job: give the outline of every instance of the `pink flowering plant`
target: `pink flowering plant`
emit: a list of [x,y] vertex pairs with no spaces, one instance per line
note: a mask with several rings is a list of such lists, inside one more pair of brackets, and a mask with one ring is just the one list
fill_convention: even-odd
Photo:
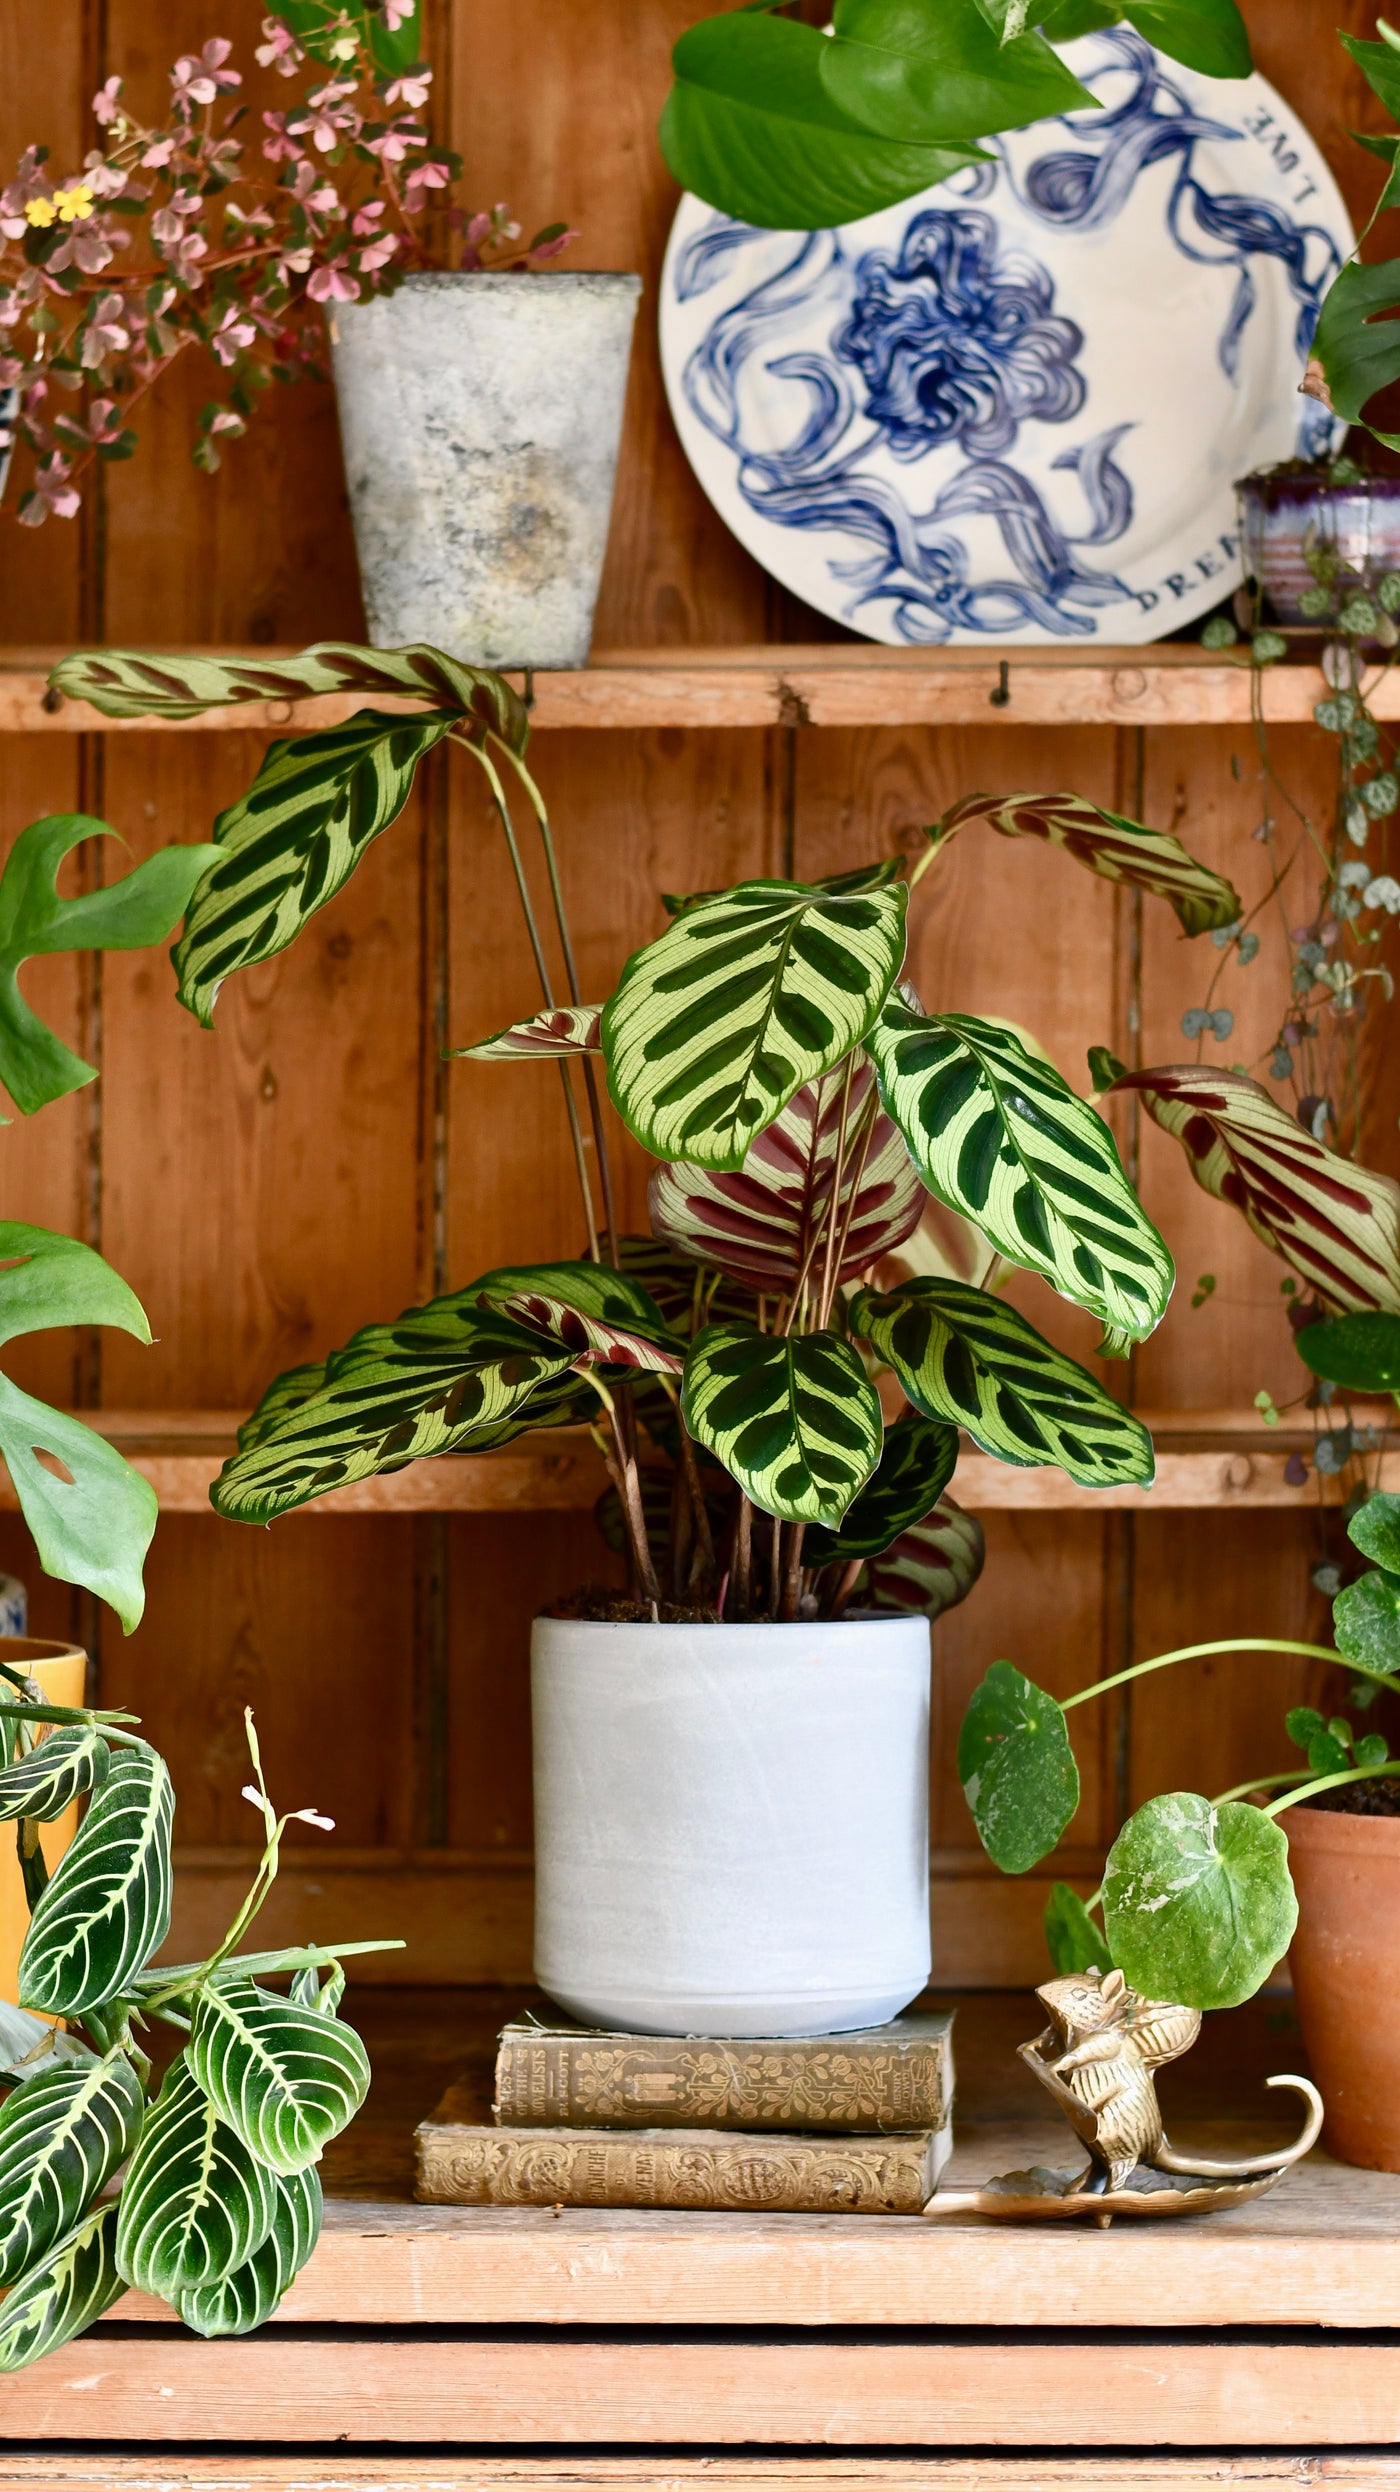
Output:
[[148,127],[127,106],[120,77],[108,77],[91,106],[102,139],[77,170],[57,175],[43,146],[28,147],[0,197],[0,507],[29,526],[78,512],[83,474],[95,460],[127,458],[137,443],[131,417],[141,399],[192,345],[212,360],[219,390],[201,409],[193,457],[206,470],[218,468],[221,443],[244,432],[258,395],[270,382],[325,376],[325,330],[337,306],[388,290],[415,267],[526,267],[551,258],[572,238],[561,224],[544,228],[527,246],[503,206],[472,213],[454,202],[462,161],[432,140],[425,119],[434,73],[418,56],[418,10],[403,1],[292,0],[264,23],[256,62],[295,86],[286,108],[250,113],[228,39],[215,37],[173,64],[165,119]]

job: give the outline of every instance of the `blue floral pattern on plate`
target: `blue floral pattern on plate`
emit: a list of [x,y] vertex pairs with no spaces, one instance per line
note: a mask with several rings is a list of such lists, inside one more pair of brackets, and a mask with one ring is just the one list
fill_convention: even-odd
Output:
[[689,457],[722,515],[769,570],[819,609],[890,642],[1151,638],[1210,609],[1239,576],[1232,481],[1252,465],[1330,444],[1332,419],[1295,390],[1323,293],[1352,240],[1339,195],[1316,148],[1262,77],[1222,85],[1167,66],[1136,33],[1117,29],[1071,48],[1074,64],[1106,108],[996,140],[996,161],[857,226],[805,237],[762,233],[682,202],[662,288],[662,350],[672,405]]

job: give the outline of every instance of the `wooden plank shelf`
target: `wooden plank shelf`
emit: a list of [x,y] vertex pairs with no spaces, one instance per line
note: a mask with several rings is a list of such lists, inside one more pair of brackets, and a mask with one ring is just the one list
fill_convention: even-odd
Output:
[[[1195,645],[898,649],[862,643],[600,651],[585,670],[512,677],[531,702],[533,726],[542,730],[677,728],[708,729],[986,724],[1161,726],[1248,723],[1252,669],[1241,652],[1208,652]],[[0,656],[0,732],[280,732],[339,724],[366,705],[414,711],[418,704],[346,696],[246,703],[178,722],[114,721],[84,703],[48,692],[47,677],[63,650],[12,650]],[[1275,723],[1306,722],[1329,688],[1315,665],[1290,663],[1268,669],[1261,679],[1264,715]],[[1379,677],[1372,706],[1381,719],[1400,719],[1400,673]],[[205,653],[268,663],[296,652],[264,647]]]
[[[1296,1508],[1341,1495],[1336,1482],[1312,1475],[1299,1487],[1284,1477],[1289,1457],[1313,1445],[1311,1428],[1262,1426],[1257,1410],[1143,1414],[1158,1448],[1157,1479],[1151,1487],[1082,1488],[1055,1468],[1019,1469],[969,1449],[960,1460],[956,1482],[959,1502],[975,1511],[1154,1511],[1197,1508]],[[313,1515],[587,1511],[607,1485],[602,1461],[583,1430],[545,1431],[491,1455],[439,1457],[329,1493],[300,1510]],[[164,1513],[206,1514],[210,1487],[233,1448],[241,1413],[86,1411],[78,1414],[118,1447],[155,1488]],[[1400,1490],[1399,1448],[1382,1456],[1382,1485]],[[13,1486],[0,1468],[0,1511],[18,1510]],[[1388,1409],[1377,1408],[1373,1423],[1384,1428]]]

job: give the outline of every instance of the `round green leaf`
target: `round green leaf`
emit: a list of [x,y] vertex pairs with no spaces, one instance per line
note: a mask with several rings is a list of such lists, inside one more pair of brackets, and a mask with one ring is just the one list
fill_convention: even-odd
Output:
[[259,2248],[272,2228],[278,2205],[275,2179],[217,2113],[182,2054],[170,2068],[129,2163],[119,2203],[117,2263],[129,2284],[171,2301],[183,2293],[219,2284]]
[[1234,2006],[1251,1997],[1288,1949],[1298,1917],[1283,1828],[1256,1807],[1238,1801],[1215,1805],[1197,1793],[1174,1792],[1149,1801],[1127,1821],[1110,1852],[1104,1878],[1104,1921],[1111,1947],[1131,1986],[1146,1996],[1204,2010]]
[[853,1348],[834,1331],[776,1339],[734,1322],[707,1325],[693,1342],[686,1362],[681,1413],[692,1436],[719,1460],[759,1508],[782,1519],[837,1526],[875,1468],[882,1442],[883,1420],[879,1398]]
[[1400,1392],[1400,1315],[1384,1312],[1351,1314],[1307,1327],[1295,1336],[1297,1350],[1311,1372],[1346,1389],[1366,1393]]
[[180,2294],[176,2305],[181,2321],[205,2338],[244,2335],[272,2318],[289,2286],[309,2258],[319,2236],[323,2205],[320,2179],[313,2168],[291,2176],[279,2176],[276,2181],[276,2209],[271,2231],[257,2251],[219,2283]]
[[367,2094],[371,2072],[363,2043],[352,2028],[331,2017],[265,1990],[252,1980],[244,1978],[206,1987],[197,2005],[188,2049],[191,2067],[206,2095],[252,2153],[279,2175],[291,2176],[318,2160],[324,2146],[348,2124]]
[[958,1774],[981,1840],[996,1865],[1011,1874],[1023,1874],[1054,1849],[1078,1806],[1081,1785],[1060,1704],[1005,1660],[997,1660],[975,1692],[961,1726],[958,1749]]
[[1400,1671],[1400,1583],[1392,1582],[1386,1574],[1376,1572],[1365,1575],[1338,1594],[1333,1606],[1333,1633],[1338,1648],[1350,1665],[1367,1676]]
[[1373,1494],[1348,1525],[1348,1535],[1354,1545],[1376,1564],[1400,1575],[1400,1496],[1381,1490]]

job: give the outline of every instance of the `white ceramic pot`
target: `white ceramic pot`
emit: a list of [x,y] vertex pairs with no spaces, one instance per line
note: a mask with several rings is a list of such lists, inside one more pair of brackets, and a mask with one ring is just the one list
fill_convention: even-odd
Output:
[[930,1968],[928,1841],[929,1626],[924,1619],[892,1618],[806,1625],[627,1625],[542,1619],[534,1625],[532,1672],[537,1883],[534,1970],[543,1989],[578,2019],[604,2028],[733,2036],[799,2035],[856,2029],[891,2018],[924,1987]]
[[394,293],[335,309],[332,357],[349,494],[371,642],[381,648],[425,641],[468,663],[500,666],[579,667],[587,660],[613,496],[631,341],[641,280],[632,274],[553,272],[413,273]]

